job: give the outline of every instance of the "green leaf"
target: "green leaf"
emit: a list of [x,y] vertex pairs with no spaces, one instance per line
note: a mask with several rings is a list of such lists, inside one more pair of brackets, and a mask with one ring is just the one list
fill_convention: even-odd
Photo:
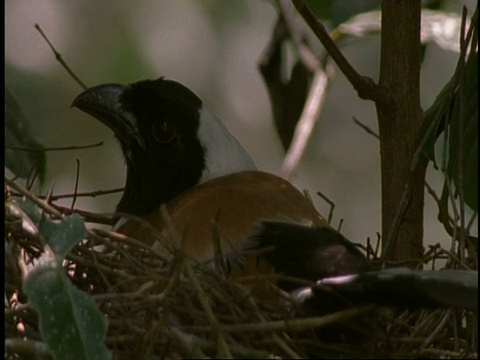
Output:
[[107,320],[99,310],[93,300],[86,294],[74,287],[61,265],[66,254],[87,234],[83,219],[75,214],[58,221],[53,221],[47,218],[35,203],[28,199],[23,201],[10,202],[7,208],[10,213],[29,223],[30,227],[36,227],[44,245],[45,251],[34,266],[30,269],[24,281],[23,288],[28,297],[29,304],[38,312],[40,320],[39,325],[40,331],[54,357],[58,359],[111,359],[111,353],[105,346],[104,341],[107,325]]
[[35,137],[29,125],[29,122],[8,86],[5,86],[5,142],[6,146],[5,157],[6,167],[15,174],[23,178],[28,178],[31,174],[32,170],[38,172],[40,181],[43,182],[45,176],[46,166],[46,157],[44,151],[32,151],[12,149],[10,148],[37,149],[44,148],[41,144]]
[[107,320],[99,310],[93,300],[73,286],[63,270],[51,249],[47,246],[37,265],[28,274],[24,282],[24,290],[28,297],[30,305],[38,312],[40,329],[42,335],[53,355],[57,359],[111,359],[111,352],[106,348],[104,341],[107,325]]
[[453,106],[453,99],[455,95],[456,83],[456,75],[454,74],[437,96],[434,102],[425,112],[424,121],[423,121],[419,135],[419,139],[421,139],[422,149],[423,153],[434,163],[435,167],[438,167],[434,153],[434,146],[439,136],[444,130],[446,125],[445,124],[447,114]]
[[454,181],[457,191],[462,188],[465,201],[474,211],[478,211],[478,47],[478,38],[477,41],[471,43],[471,50],[459,81],[458,90],[454,99],[453,107],[451,117],[451,128],[449,140],[449,152],[448,177]]
[[45,243],[51,247],[58,259],[63,259],[68,252],[81,240],[87,235],[86,227],[82,218],[78,214],[74,214],[65,218],[59,222],[54,222],[46,218],[43,219],[40,224],[39,230],[44,239]]
[[37,227],[38,227],[42,218],[42,214],[41,210],[34,202],[29,199],[21,199],[23,200],[14,201],[16,200],[12,201],[17,204],[20,209],[32,220]]
[[[450,219],[451,199],[456,196],[462,191],[464,201],[473,211],[478,212],[478,45],[477,14],[476,10],[467,33],[469,45],[463,47],[454,74],[441,91],[430,108],[425,112],[425,116],[419,136],[419,142],[423,153],[438,167],[436,157],[441,158],[442,170],[446,172],[442,192],[438,206],[438,218],[449,235],[453,236],[459,225]],[[441,155],[435,157],[435,143],[439,139],[444,140]],[[478,240],[466,233],[466,237],[474,247],[478,247]],[[455,186],[454,193],[451,193],[452,182]],[[470,51],[467,57],[466,51],[469,47]]]
[[[442,90],[431,107],[425,112],[425,118],[420,135],[423,152],[435,163],[434,148],[435,141],[439,138],[444,138],[441,134],[447,131],[447,140],[448,158],[441,160],[446,163],[446,177],[439,212],[445,226],[448,216],[449,207],[448,196],[448,185],[453,182],[457,196],[459,191],[463,191],[463,198],[466,204],[474,211],[478,211],[478,44],[477,11],[474,12],[468,33],[468,39],[465,49],[470,48],[469,54],[460,54],[455,73]],[[451,228],[446,227],[447,232],[451,233]]]
[[34,222],[38,229],[42,238],[43,245],[49,245],[59,260],[63,259],[72,248],[88,234],[83,220],[80,216],[76,214],[66,217],[60,221],[53,221],[43,216],[39,207],[29,199],[18,202],[18,205],[27,216]]

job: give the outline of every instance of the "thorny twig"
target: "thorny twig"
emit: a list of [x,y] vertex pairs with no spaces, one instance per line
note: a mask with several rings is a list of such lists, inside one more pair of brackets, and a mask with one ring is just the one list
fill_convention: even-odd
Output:
[[57,61],[60,62],[60,63],[69,74],[83,89],[87,89],[87,87],[76,75],[70,68],[63,59],[61,54],[57,51],[53,44],[43,31],[39,24],[35,24],[35,29],[37,30],[47,43],[53,52]]

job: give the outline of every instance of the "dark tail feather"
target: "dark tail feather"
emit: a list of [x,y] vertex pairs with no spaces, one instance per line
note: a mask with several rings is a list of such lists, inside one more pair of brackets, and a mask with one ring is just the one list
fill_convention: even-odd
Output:
[[[324,227],[311,227],[287,223],[265,221],[253,239],[257,248],[272,248],[264,255],[267,261],[274,266],[276,272],[292,277],[313,281],[337,275],[359,273],[370,269],[370,265],[363,253],[352,243],[335,230]],[[286,290],[292,290],[295,285],[284,281],[277,284]]]
[[380,305],[406,306],[415,308],[422,307],[454,307],[477,311],[478,307],[478,271],[450,270],[424,271],[401,268],[390,269],[364,273],[356,275],[351,275],[328,278],[319,281],[312,287],[300,289],[292,293],[293,297],[302,302],[310,309],[331,309],[334,304],[338,309],[342,303],[351,305],[365,303],[372,303]]

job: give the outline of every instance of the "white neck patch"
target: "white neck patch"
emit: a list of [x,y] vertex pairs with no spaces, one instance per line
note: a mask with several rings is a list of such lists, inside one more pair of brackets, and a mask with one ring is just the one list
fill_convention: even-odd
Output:
[[198,131],[198,137],[205,151],[205,165],[200,182],[201,183],[227,174],[257,169],[252,159],[237,140],[228,130],[221,121],[214,113],[202,106],[199,112],[200,116],[200,123]]

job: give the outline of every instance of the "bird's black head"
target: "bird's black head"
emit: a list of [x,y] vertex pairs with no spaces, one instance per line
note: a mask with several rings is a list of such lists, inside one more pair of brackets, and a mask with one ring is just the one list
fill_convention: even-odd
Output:
[[[183,191],[201,182],[225,173],[239,171],[249,167],[250,158],[223,126],[218,118],[212,113],[203,108],[202,101],[190,90],[177,82],[161,78],[156,80],[145,80],[128,85],[108,84],[93,87],[80,94],[73,102],[74,106],[94,117],[110,128],[119,141],[126,161],[127,171],[125,191],[121,200],[117,207],[117,211],[137,215],[146,215],[158,209],[159,205],[170,200]],[[235,153],[230,149],[238,147]],[[231,150],[222,151],[223,147]],[[237,161],[243,157],[245,161]]]

